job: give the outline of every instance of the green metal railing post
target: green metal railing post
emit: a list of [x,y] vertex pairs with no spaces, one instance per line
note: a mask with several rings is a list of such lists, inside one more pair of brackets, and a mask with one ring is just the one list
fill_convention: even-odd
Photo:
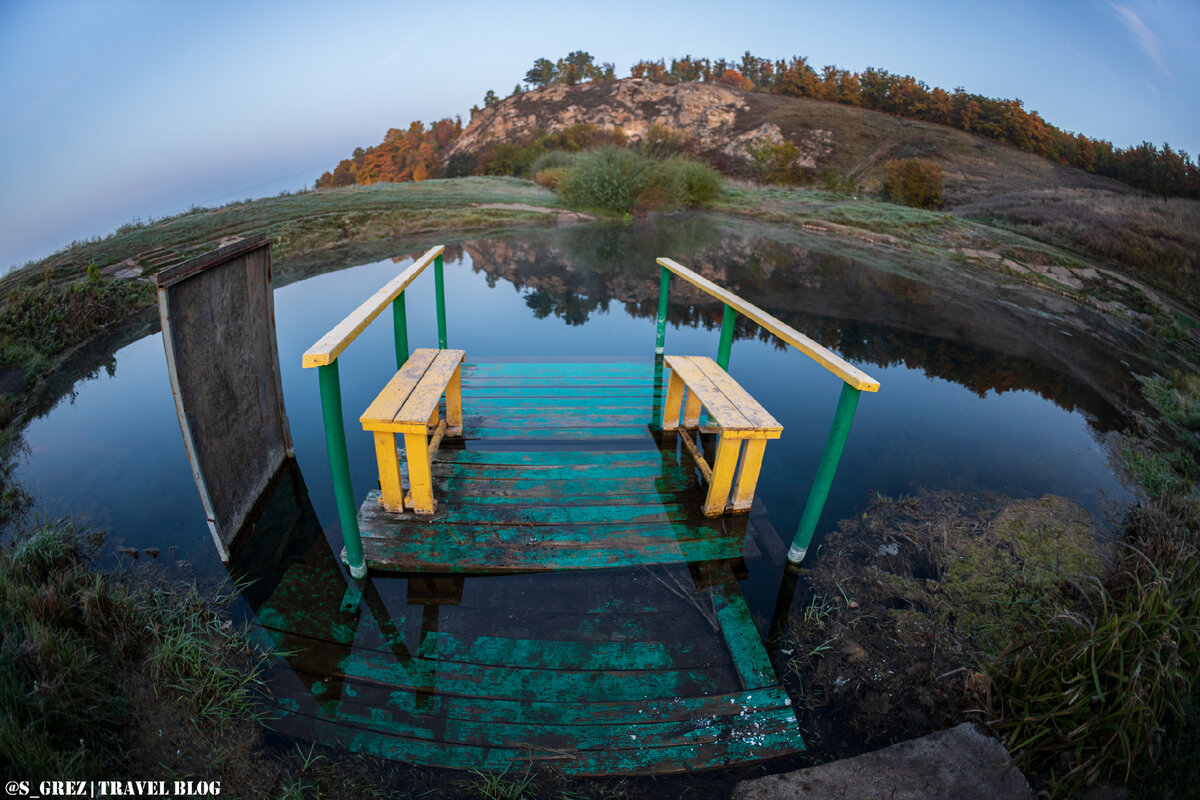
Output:
[[663,397],[664,360],[662,355],[656,355],[654,365],[654,394],[651,406],[651,415],[649,426],[652,431],[661,431],[662,418],[663,412],[662,407]]
[[434,262],[434,271],[437,313],[438,335],[439,348],[447,349],[446,314],[444,281],[443,266],[443,257],[439,253]]
[[397,370],[401,369],[409,354],[409,350],[406,317],[405,293],[401,292],[392,303],[393,314],[395,349]]
[[717,363],[724,370],[728,370],[732,341],[737,315],[737,311],[729,305],[725,303],[723,312],[720,343],[717,358]]
[[657,329],[656,348],[655,353],[661,356],[664,352],[665,332],[667,317],[671,272],[665,267],[661,267],[659,304],[656,325]]
[[832,426],[825,446],[820,465],[787,558],[789,564],[797,565],[804,559],[811,541],[838,466],[851,426],[861,391],[844,382],[839,398]]
[[328,456],[333,480],[335,497],[345,545],[345,559],[352,576],[358,580],[367,576],[367,567],[364,560],[349,469],[346,439],[342,415],[342,408],[338,362],[335,358],[330,364],[319,366],[318,371],[322,409]]

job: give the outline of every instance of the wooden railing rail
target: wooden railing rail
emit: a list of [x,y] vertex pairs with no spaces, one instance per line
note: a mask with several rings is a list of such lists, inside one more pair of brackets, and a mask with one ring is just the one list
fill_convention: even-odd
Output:
[[345,559],[353,578],[364,578],[367,573],[357,521],[357,511],[350,476],[342,408],[338,357],[370,324],[390,302],[392,306],[397,370],[402,366],[409,353],[404,292],[410,283],[432,263],[434,268],[439,349],[446,349],[446,320],[443,266],[444,245],[439,245],[428,250],[409,267],[386,284],[303,353],[302,364],[305,368],[317,367],[318,371],[325,435],[336,501],[345,544]]
[[[658,258],[656,263],[724,303],[728,307],[752,320],[778,337],[807,355],[823,367],[839,377],[846,383],[861,391],[877,392],[879,388],[879,382],[826,348],[756,306],[669,258]],[[662,353],[661,334],[657,352]]]
[[[820,464],[799,524],[788,553],[789,563],[799,564],[805,557],[830,488],[847,439],[861,392],[878,392],[879,382],[826,348],[749,302],[669,258],[656,259],[661,268],[659,305],[656,323],[656,355],[662,356],[664,348],[670,277],[674,274],[724,303],[720,343],[716,360],[722,369],[728,370],[734,328],[739,312],[808,356],[844,382]],[[660,373],[662,367],[656,367],[656,374]]]

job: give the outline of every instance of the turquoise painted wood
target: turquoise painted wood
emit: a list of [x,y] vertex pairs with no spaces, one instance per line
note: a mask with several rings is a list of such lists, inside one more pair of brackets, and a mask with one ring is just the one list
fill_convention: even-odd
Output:
[[[341,579],[334,565],[311,557],[294,565],[258,614],[263,635],[284,657],[283,679],[272,684],[272,727],[283,733],[402,761],[451,768],[504,770],[546,764],[570,776],[655,774],[754,761],[803,749],[790,699],[775,680],[756,689],[765,653],[729,570],[715,564],[704,576],[717,582],[688,596],[688,570],[677,566],[673,592],[643,571],[579,578],[580,585],[519,576],[503,579],[520,582],[510,592],[489,582],[487,591],[474,591],[469,577],[449,606],[379,594],[377,581],[367,581],[358,611],[347,615],[337,604]],[[718,598],[716,630],[699,610],[708,598]]]

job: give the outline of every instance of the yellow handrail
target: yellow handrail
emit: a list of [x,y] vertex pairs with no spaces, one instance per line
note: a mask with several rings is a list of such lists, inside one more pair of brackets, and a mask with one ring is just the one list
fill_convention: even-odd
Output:
[[443,253],[445,246],[439,245],[427,251],[410,267],[390,281],[322,337],[303,354],[302,365],[306,368],[323,366],[332,363],[340,354],[377,316],[389,304],[430,264]]
[[717,285],[671,259],[663,257],[656,260],[658,264],[734,309],[807,355],[823,367],[839,377],[847,384],[861,391],[877,392],[880,386],[879,382],[821,345],[754,305]]

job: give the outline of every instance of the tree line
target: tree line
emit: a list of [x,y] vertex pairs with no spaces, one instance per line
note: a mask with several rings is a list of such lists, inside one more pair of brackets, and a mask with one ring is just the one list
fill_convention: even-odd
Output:
[[854,73],[831,64],[816,71],[802,55],[779,61],[757,57],[746,51],[739,62],[685,56],[679,59],[636,62],[630,76],[718,83],[743,89],[841,103],[918,120],[950,126],[1001,141],[1068,166],[1116,179],[1134,187],[1164,195],[1200,198],[1200,170],[1186,152],[1174,150],[1165,142],[1161,149],[1148,142],[1126,148],[1115,148],[1111,142],[1065,131],[1043,120],[1038,112],[1025,110],[1021,100],[989,98],[957,88],[950,92],[911,77],[873,68]]

